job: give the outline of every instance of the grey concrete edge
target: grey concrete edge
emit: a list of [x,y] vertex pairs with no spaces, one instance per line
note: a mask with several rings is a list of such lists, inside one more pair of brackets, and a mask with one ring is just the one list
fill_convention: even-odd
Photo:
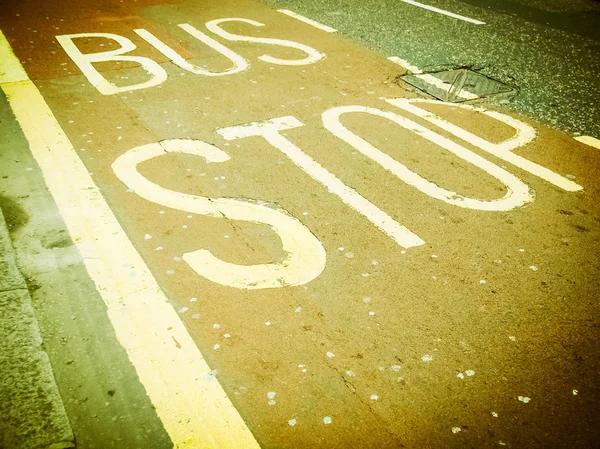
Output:
[[[18,267],[16,254],[4,215],[0,207],[0,296],[0,333],[3,341],[0,345],[0,358],[4,363],[0,363],[0,410],[4,416],[0,423],[0,446],[15,449],[69,449],[76,448],[75,437],[54,377],[54,373],[47,353],[44,349],[40,331],[26,282]],[[44,414],[35,413],[35,406],[49,406],[51,411]],[[25,380],[20,383],[14,379]]]

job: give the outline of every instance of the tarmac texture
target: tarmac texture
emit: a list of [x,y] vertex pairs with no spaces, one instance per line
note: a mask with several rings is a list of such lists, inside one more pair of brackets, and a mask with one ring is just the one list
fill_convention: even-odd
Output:
[[[257,447],[263,448],[590,448],[600,443],[599,393],[600,151],[548,125],[557,88],[522,90],[510,105],[479,102],[469,106],[430,101],[432,98],[397,80],[406,71],[383,56],[410,57],[403,36],[413,33],[421,18],[400,13],[400,5],[383,4],[280,2],[278,4],[338,29],[345,34],[325,31],[254,1],[105,3],[32,6],[30,0],[0,9],[0,27],[29,78],[18,82],[1,83],[0,193],[19,224],[11,231],[21,270],[30,280],[32,302],[57,384],[79,448]],[[247,446],[204,443],[236,419],[219,419],[219,413],[234,409],[243,420],[251,437]],[[555,108],[581,112],[573,125],[596,131],[594,103],[580,96]],[[439,59],[449,44],[440,34],[421,68],[463,65],[467,59]],[[179,383],[180,354],[198,354],[206,369],[189,359],[196,384]],[[462,24],[433,27],[423,18],[419,40],[438,33],[470,33]],[[50,112],[31,124],[26,117],[37,116],[27,102],[39,97]],[[32,143],[36,130],[50,130],[55,122],[61,133]],[[107,52],[133,45],[127,54],[148,59],[119,59]],[[522,35],[523,48],[538,52],[541,41]],[[561,50],[551,29],[545,42],[548,52]],[[513,73],[543,74],[550,67],[525,67]],[[343,34],[377,43],[384,55]],[[526,104],[538,109],[546,124],[533,120]],[[113,236],[123,235],[128,245],[114,246]],[[211,409],[216,384],[224,393]],[[90,53],[105,53],[87,66]]]

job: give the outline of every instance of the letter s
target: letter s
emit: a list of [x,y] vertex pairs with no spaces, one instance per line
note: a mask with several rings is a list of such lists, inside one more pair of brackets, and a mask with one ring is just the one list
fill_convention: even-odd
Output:
[[137,194],[145,199],[167,207],[213,217],[247,221],[254,223],[268,224],[281,240],[283,249],[287,255],[283,262],[249,265],[240,265],[226,262],[215,257],[210,251],[202,249],[183,254],[182,258],[197,273],[214,282],[236,288],[251,289],[273,288],[305,284],[318,276],[325,269],[326,253],[320,241],[298,220],[281,209],[277,210],[252,200],[245,200],[229,198],[211,198],[181,193],[164,188],[148,180],[137,171],[137,164],[168,153],[184,153],[200,156],[211,162],[224,162],[231,159],[226,153],[212,145],[199,140],[174,139],[140,146],[132,149],[117,158],[112,165],[113,170],[118,178]]
[[259,27],[266,26],[263,24],[253,20],[241,18],[223,18],[206,22],[207,29],[224,38],[231,41],[236,41],[253,42],[294,48],[302,51],[308,54],[306,58],[298,60],[288,60],[276,58],[268,55],[263,55],[257,58],[265,62],[281,65],[305,65],[312,64],[324,58],[326,56],[311,47],[291,41],[287,40],[268,38],[260,38],[233,34],[226,31],[218,26],[224,22],[241,22],[250,24]]

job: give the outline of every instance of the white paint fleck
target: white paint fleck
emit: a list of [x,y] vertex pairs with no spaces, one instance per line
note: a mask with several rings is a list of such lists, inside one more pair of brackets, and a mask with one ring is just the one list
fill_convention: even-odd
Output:
[[267,394],[267,398],[272,399],[274,399],[277,393],[275,392],[268,392]]
[[335,356],[333,353],[328,351],[327,354],[326,352],[327,357],[332,358]]
[[370,273],[362,273],[361,276],[364,277],[369,277],[370,275]]
[[175,273],[175,271],[173,270],[168,270],[167,269],[166,274],[171,275]]
[[525,249],[521,249],[523,248],[519,249],[519,252],[525,252]]
[[331,424],[332,420],[332,418],[328,416],[325,416],[323,419],[323,423],[326,424]]
[[486,284],[486,280],[483,279],[478,282],[482,285]]
[[201,315],[197,313],[195,314],[193,314],[192,317],[194,319],[200,319]]
[[302,307],[298,307],[295,309],[295,313],[300,313],[302,311]]
[[222,336],[227,339],[228,339],[232,336],[228,333],[227,333]]
[[371,263],[371,265],[375,266],[378,265],[378,261],[376,260],[372,260]]
[[421,357],[422,361],[427,362],[429,362],[433,360],[433,357],[430,355],[426,354]]
[[159,213],[159,214],[163,215],[161,214],[165,214],[165,211],[164,210],[160,210]]
[[182,227],[183,229],[187,229],[188,226],[187,225],[183,225]]
[[221,326],[217,323],[216,322],[213,326],[214,329],[220,329]]
[[372,299],[371,297],[364,297],[363,300],[364,303],[370,303]]
[[473,370],[467,370],[466,369],[465,374],[470,377],[474,375],[475,373],[475,371]]
[[518,396],[518,400],[524,403],[526,403],[530,402],[531,398],[530,397]]
[[270,326],[271,324],[271,322],[270,321],[266,321],[265,324],[266,326]]
[[220,347],[220,345],[219,344],[215,344],[213,348],[214,350],[218,350]]
[[294,426],[296,425],[297,421],[296,419],[290,419],[288,422],[289,426],[293,427]]
[[345,248],[344,247],[340,247],[339,246],[338,251],[344,251]]
[[174,259],[173,260],[177,262],[180,262],[182,259],[180,257],[176,256],[172,258]]
[[208,380],[213,380],[217,375],[218,374],[218,370],[214,369],[210,371],[208,375],[205,376],[205,379]]
[[464,375],[462,372],[459,372],[457,375],[458,378],[463,379],[464,379],[465,376]]
[[491,416],[495,417],[496,418],[498,417],[498,413],[496,412],[491,412]]
[[401,250],[400,253],[402,254],[406,254],[406,250]]
[[434,253],[431,257],[434,259],[437,259],[439,257],[435,254]]
[[373,311],[369,311],[369,316],[374,316],[375,314],[375,312]]
[[350,377],[354,377],[355,375],[353,371],[349,370],[347,370],[346,373],[346,375]]
[[579,391],[578,393],[578,390],[574,389],[573,388],[572,393],[574,396],[578,395]]
[[190,302],[196,302],[198,298],[195,297],[191,297],[193,298],[190,298]]
[[188,307],[184,307],[180,309],[179,312],[180,313],[184,313],[188,311]]
[[303,212],[304,217],[305,216],[309,215],[309,213],[307,212]]
[[346,258],[350,259],[353,258],[354,258],[354,253],[350,252],[348,252],[344,254]]
[[532,271],[538,271],[538,267],[534,265],[533,265],[529,267]]
[[378,400],[378,395],[374,394],[373,393],[370,397],[370,399],[376,401],[374,400]]
[[401,368],[401,366],[399,365],[392,365],[391,368],[393,371],[398,372]]
[[145,234],[144,238],[145,240],[149,240],[153,238],[152,237],[150,234]]
[[226,239],[229,239],[231,237],[228,235],[224,235],[225,240]]
[[452,427],[452,430],[451,428],[452,433],[456,434],[460,432],[461,432],[462,429],[459,427]]
[[276,401],[274,400],[270,400],[266,403],[270,406],[272,406],[276,404]]
[[512,342],[516,341],[516,337],[514,336],[509,336],[509,338],[508,336],[509,340],[514,341]]

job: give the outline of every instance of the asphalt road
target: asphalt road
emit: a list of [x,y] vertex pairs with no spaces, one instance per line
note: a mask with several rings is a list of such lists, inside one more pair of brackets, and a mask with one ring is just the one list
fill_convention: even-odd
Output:
[[475,25],[396,0],[333,0],[325,2],[317,0],[267,0],[266,3],[279,8],[289,8],[337,29],[342,33],[388,56],[397,56],[427,72],[466,66],[518,88],[520,93],[507,104],[513,110],[522,112],[572,134],[600,136],[600,7],[599,2],[591,0],[542,2],[530,0],[512,1],[486,0],[436,0],[422,3],[485,22],[485,25]]
[[[540,53],[576,52],[559,31],[465,3],[447,2],[436,6],[487,22],[478,26],[403,3],[287,3],[283,5],[341,31],[318,28],[255,1],[159,1],[41,4],[29,0],[5,4],[0,11],[1,90],[0,193],[21,218],[11,235],[29,283],[42,334],[79,448],[462,448],[466,447],[589,448],[599,444],[599,345],[600,151],[532,117],[550,119],[570,109],[581,133],[593,133],[591,102],[558,94],[557,61]],[[489,73],[528,83],[509,104],[456,105],[433,101],[396,78],[407,71],[385,58],[396,55],[425,70],[442,66],[483,64],[475,55],[490,57],[492,44],[498,61],[513,55],[509,69],[503,63]],[[598,82],[581,70],[572,86]],[[589,42],[573,33],[571,42]]]

